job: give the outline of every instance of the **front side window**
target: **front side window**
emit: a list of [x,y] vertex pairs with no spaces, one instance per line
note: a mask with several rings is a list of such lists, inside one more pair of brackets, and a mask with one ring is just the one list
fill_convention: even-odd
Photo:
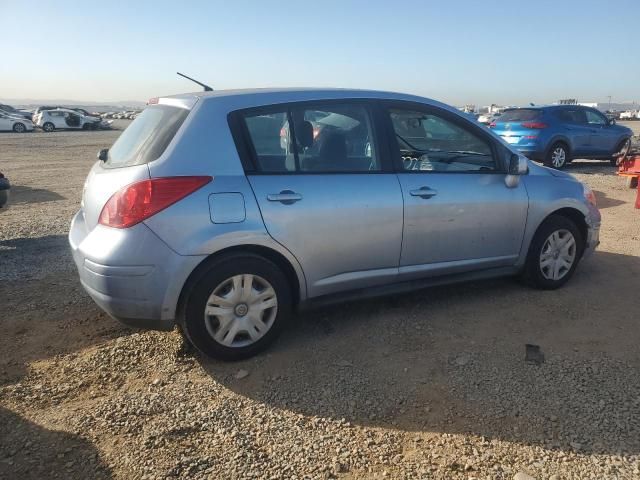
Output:
[[312,107],[300,106],[293,106],[274,113],[262,114],[245,114],[244,119],[259,168],[263,173],[319,173],[379,171],[381,168],[379,159],[375,152],[372,122],[367,108],[361,105],[339,104],[332,103],[327,105],[317,104]]
[[391,109],[389,112],[400,151],[403,169],[407,171],[460,172],[489,172],[498,170],[492,149],[489,142],[470,130],[438,115],[413,110]]
[[590,110],[585,110],[587,121],[590,125],[605,125],[606,121],[605,117],[598,113]]

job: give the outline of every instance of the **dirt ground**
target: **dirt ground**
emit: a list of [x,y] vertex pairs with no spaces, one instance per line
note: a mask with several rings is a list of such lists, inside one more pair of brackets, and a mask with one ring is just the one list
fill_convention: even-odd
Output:
[[[0,212],[0,467],[0,479],[49,478],[293,478],[640,479],[640,211],[633,208],[635,195],[605,162],[575,161],[567,170],[594,188],[603,217],[601,245],[595,255],[581,264],[571,283],[556,292],[530,290],[510,278],[431,289],[389,299],[370,300],[318,310],[299,316],[270,352],[240,363],[224,363],[207,360],[188,351],[177,333],[138,332],[120,325],[100,311],[80,287],[65,239],[69,223],[79,206],[83,182],[98,150],[110,146],[120,131],[66,132],[0,135],[0,170],[12,180],[11,208]],[[523,362],[526,343],[541,345],[546,362],[537,367]]]

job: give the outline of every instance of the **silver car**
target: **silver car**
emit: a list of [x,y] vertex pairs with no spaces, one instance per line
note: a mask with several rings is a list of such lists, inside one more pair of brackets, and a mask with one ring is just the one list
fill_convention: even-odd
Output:
[[520,274],[534,287],[554,290],[569,280],[580,261],[597,247],[600,218],[593,192],[570,175],[533,164],[492,133],[449,106],[417,96],[375,91],[300,89],[203,92],[156,99],[134,120],[109,150],[102,150],[86,181],[80,210],[72,221],[69,239],[82,284],[98,305],[116,319],[136,327],[167,330],[179,325],[192,343],[205,354],[226,360],[249,357],[273,342],[295,310],[342,300],[388,294],[444,283]]

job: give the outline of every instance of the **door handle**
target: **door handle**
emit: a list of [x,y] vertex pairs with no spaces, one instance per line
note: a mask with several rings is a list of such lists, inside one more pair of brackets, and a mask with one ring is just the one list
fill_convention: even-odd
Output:
[[435,190],[425,186],[421,187],[421,188],[413,190],[410,191],[410,195],[428,199],[438,194],[437,190]]
[[302,195],[294,192],[290,190],[284,190],[277,194],[267,194],[267,200],[269,201],[276,202],[280,202],[284,204],[292,204],[302,199]]

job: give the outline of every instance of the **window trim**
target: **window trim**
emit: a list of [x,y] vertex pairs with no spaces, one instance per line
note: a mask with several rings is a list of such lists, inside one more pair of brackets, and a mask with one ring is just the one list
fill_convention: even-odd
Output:
[[[232,111],[227,116],[228,122],[236,148],[246,175],[282,175],[287,176],[314,175],[361,174],[387,174],[395,172],[389,147],[384,116],[377,99],[345,97],[341,98],[295,101],[272,104],[246,108]],[[286,113],[290,122],[291,112],[294,108],[310,109],[316,107],[323,108],[332,105],[356,105],[364,108],[370,119],[374,146],[375,151],[380,163],[380,169],[376,170],[338,171],[304,171],[266,172],[261,170],[253,143],[243,116],[273,113]],[[291,134],[295,133],[293,127]],[[295,155],[297,159],[297,146]]]
[[[508,173],[506,162],[505,153],[511,153],[509,149],[499,144],[484,127],[475,124],[445,109],[429,104],[400,100],[381,100],[380,103],[388,138],[390,153],[392,157],[395,173],[400,174],[471,174],[491,174],[504,175]],[[401,158],[399,146],[389,111],[391,109],[403,109],[417,111],[441,117],[459,127],[472,133],[488,143],[496,164],[496,170],[488,171],[447,171],[405,170]],[[500,150],[504,150],[503,155]]]

